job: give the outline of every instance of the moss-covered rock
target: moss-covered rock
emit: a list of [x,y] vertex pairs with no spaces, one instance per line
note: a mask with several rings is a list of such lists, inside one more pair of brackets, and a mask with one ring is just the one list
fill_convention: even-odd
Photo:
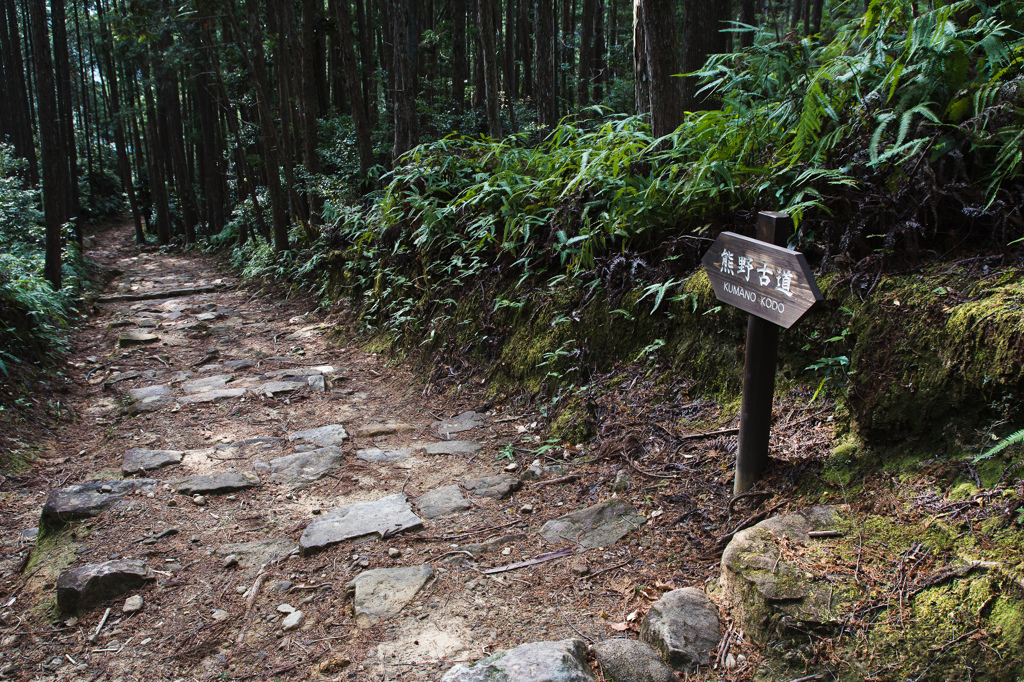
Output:
[[842,522],[839,513],[832,507],[815,507],[805,511],[790,513],[768,519],[735,535],[723,553],[719,583],[722,599],[730,608],[735,622],[746,632],[762,642],[778,637],[784,638],[809,632],[830,633],[845,620],[844,607],[855,599],[861,590],[851,581],[830,579],[811,568],[810,555],[828,553],[820,541],[811,539],[808,532],[818,530],[833,530]]

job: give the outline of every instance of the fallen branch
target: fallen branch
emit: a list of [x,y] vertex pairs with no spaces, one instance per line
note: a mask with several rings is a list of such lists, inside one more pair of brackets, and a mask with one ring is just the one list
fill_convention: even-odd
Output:
[[734,435],[739,433],[739,428],[728,428],[719,430],[678,436],[674,436],[674,440],[685,440],[698,439],[708,437],[717,436]]
[[166,290],[162,291],[141,293],[139,294],[123,294],[104,297],[99,297],[94,301],[97,303],[111,303],[154,300],[164,298],[173,298],[205,293],[212,293],[216,291],[217,287],[211,285],[207,286]]
[[564,549],[538,556],[532,559],[505,565],[485,570],[482,573],[486,575],[506,572],[534,565],[571,555],[573,552],[572,548],[564,548]]

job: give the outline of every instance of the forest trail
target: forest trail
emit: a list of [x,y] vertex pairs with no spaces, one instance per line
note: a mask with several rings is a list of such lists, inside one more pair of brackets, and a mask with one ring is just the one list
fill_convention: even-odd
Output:
[[[10,481],[3,502],[2,674],[13,679],[107,680],[308,677],[391,680],[435,680],[454,665],[527,642],[583,638],[593,641],[629,634],[659,589],[700,585],[717,570],[714,557],[695,567],[680,566],[662,529],[655,535],[649,488],[632,484],[626,470],[590,462],[566,467],[562,461],[583,454],[561,447],[540,448],[533,418],[435,397],[412,374],[352,345],[306,301],[244,287],[209,255],[135,247],[126,228],[100,233],[86,255],[117,274],[90,315],[75,328],[69,363],[72,423],[61,427],[27,475]],[[524,567],[484,574],[488,570],[533,561]],[[171,297],[161,293],[183,289],[201,292]]]

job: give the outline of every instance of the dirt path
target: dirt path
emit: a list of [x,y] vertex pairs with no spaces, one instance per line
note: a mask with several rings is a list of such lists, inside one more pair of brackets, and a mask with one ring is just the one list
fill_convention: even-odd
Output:
[[[580,637],[598,641],[637,627],[635,612],[651,602],[640,581],[680,575],[663,528],[655,538],[649,495],[629,481],[609,465],[565,465],[580,450],[549,448],[534,469],[535,427],[530,415],[472,412],[471,396],[462,405],[424,396],[423,384],[408,372],[346,343],[304,300],[286,301],[243,286],[204,254],[138,250],[123,229],[100,234],[88,257],[120,272],[103,296],[156,294],[151,300],[104,302],[75,329],[69,371],[76,387],[70,401],[77,419],[47,444],[35,470],[5,485],[1,637],[5,657],[0,673],[14,679],[102,680],[248,678],[438,679],[451,665],[525,642]],[[111,572],[105,592],[80,574],[86,568]],[[589,517],[545,523],[616,497]],[[159,292],[200,287],[205,293],[161,298]],[[485,574],[485,570],[539,558],[525,568]]]

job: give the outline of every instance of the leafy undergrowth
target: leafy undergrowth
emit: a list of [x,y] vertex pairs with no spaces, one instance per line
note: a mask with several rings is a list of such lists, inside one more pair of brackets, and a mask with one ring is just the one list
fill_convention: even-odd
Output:
[[42,276],[44,261],[44,235],[37,191],[23,189],[19,173],[20,163],[13,158],[9,147],[0,144],[0,454],[0,470],[18,469],[23,464],[21,455],[38,430],[45,427],[66,408],[45,389],[53,381],[60,383],[65,379],[57,367],[66,350],[66,326],[77,313],[77,305],[88,276],[87,267],[74,246],[66,247],[63,257],[63,288],[57,292]]

